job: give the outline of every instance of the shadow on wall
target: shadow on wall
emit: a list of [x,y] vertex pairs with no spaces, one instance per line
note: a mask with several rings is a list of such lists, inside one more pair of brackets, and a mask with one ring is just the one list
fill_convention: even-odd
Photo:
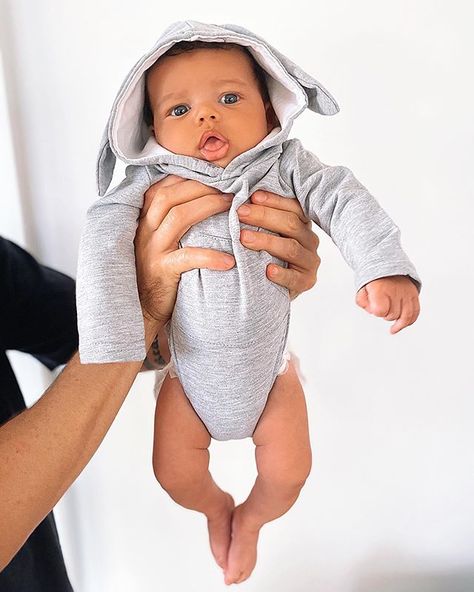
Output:
[[462,571],[421,573],[419,572],[393,573],[375,573],[361,580],[354,588],[354,592],[474,592],[474,567],[473,569]]
[[432,565],[423,568],[423,560],[415,557],[410,558],[385,551],[377,554],[370,559],[363,562],[363,566],[359,565],[355,570],[352,591],[357,592],[474,592],[474,564],[458,568],[433,570]]
[[10,120],[14,157],[17,175],[17,182],[21,205],[23,228],[25,236],[25,245],[31,252],[39,253],[39,245],[33,223],[34,219],[33,205],[33,189],[29,181],[28,156],[25,148],[28,142],[28,135],[23,123],[24,119],[21,110],[22,103],[18,86],[17,69],[20,64],[14,41],[13,27],[14,23],[11,12],[10,2],[6,0],[0,0],[0,50],[5,78],[4,82],[6,94],[8,114]]

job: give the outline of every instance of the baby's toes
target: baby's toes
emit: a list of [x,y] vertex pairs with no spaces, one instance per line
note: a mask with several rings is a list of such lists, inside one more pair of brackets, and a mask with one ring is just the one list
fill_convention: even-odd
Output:
[[241,583],[248,579],[252,572],[252,570],[247,570],[249,571],[245,571],[241,572],[241,574],[235,582],[237,584]]
[[239,583],[243,581],[248,578],[248,575],[244,577],[244,572],[240,570],[236,572],[229,571],[225,572],[225,578],[224,580],[226,585],[235,584]]
[[226,493],[225,496],[226,504],[220,512],[213,516],[213,518],[208,518],[208,527],[211,550],[216,562],[222,569],[226,569],[227,563],[227,555],[231,540],[231,523],[233,508],[236,506],[231,495]]
[[239,506],[234,510],[232,522],[232,537],[227,562],[227,568],[225,572],[225,584],[240,583],[249,578],[256,564],[257,554],[257,549],[258,531],[252,530],[248,530],[240,519],[242,514],[242,510]]

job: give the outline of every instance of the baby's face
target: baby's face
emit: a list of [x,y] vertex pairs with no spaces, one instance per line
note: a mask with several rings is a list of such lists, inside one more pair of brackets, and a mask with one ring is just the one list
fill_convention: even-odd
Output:
[[[255,146],[273,129],[275,120],[271,103],[264,103],[249,57],[239,50],[233,49],[197,49],[174,56],[168,56],[151,68],[148,78],[147,86],[153,113],[153,133],[158,143],[172,152],[210,161],[219,166],[224,167],[237,156]],[[203,145],[203,135],[209,131],[215,131],[219,139],[211,138]]]

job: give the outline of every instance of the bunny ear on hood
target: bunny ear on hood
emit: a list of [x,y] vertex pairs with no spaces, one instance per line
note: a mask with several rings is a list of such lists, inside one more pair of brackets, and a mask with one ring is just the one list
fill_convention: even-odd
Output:
[[332,115],[340,111],[336,101],[321,84],[261,38],[243,27],[230,24],[219,25],[202,23],[195,21],[178,21],[167,27],[152,49],[143,56],[133,67],[122,84],[116,97],[103,135],[97,160],[97,182],[99,195],[104,196],[111,182],[117,157],[127,164],[144,165],[156,164],[176,155],[157,143],[152,132],[143,119],[145,96],[145,72],[173,45],[182,41],[200,41],[235,43],[246,47],[264,71],[270,99],[281,126],[272,131],[258,146],[264,148],[281,143],[287,138],[294,119],[307,108],[322,115]]
[[[339,107],[334,98],[318,81],[305,72],[298,66],[263,39],[255,34],[240,26],[231,24],[224,24],[223,28],[252,37],[256,40],[265,45],[281,63],[287,72],[302,86],[307,98],[307,107],[311,110],[322,115],[333,115],[339,112]],[[265,68],[264,64],[260,63],[261,66]]]

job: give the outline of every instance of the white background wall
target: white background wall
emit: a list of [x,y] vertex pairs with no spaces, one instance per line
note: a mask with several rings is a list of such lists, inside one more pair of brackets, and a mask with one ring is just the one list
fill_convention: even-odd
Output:
[[[252,1],[165,4],[145,0],[59,1],[5,0],[0,9],[1,34],[13,148],[0,147],[15,157],[19,181],[12,180],[13,158],[2,160],[2,175],[11,175],[1,198],[0,233],[24,242],[43,262],[75,276],[78,241],[87,206],[95,199],[95,156],[110,106],[126,72],[169,23],[186,18],[216,23],[237,22],[262,35],[324,84],[340,103],[341,113],[328,119],[306,112],[296,123],[293,134],[326,163],[348,165],[402,229],[402,242],[425,282],[421,296],[422,313],[417,323],[392,337],[388,324],[356,307],[352,275],[332,241],[320,231],[322,263],[317,286],[294,302],[291,337],[305,376],[314,458],[313,471],[295,507],[281,519],[265,526],[260,536],[258,564],[252,576],[240,589],[255,592],[466,592],[474,590],[473,448],[472,257],[473,140],[472,25],[474,13],[470,2],[424,0],[389,2],[372,1],[292,2],[290,7],[260,5]],[[77,592],[219,591],[227,589],[208,549],[205,518],[173,503],[154,481],[151,465],[153,416],[152,375],[139,377],[102,447],[58,507],[59,526],[69,572]],[[252,444],[249,440],[211,445],[211,467],[218,482],[242,502],[255,478]],[[41,380],[28,381],[25,359],[17,366],[29,400],[34,400],[45,387]],[[0,142],[8,143],[3,119]]]

